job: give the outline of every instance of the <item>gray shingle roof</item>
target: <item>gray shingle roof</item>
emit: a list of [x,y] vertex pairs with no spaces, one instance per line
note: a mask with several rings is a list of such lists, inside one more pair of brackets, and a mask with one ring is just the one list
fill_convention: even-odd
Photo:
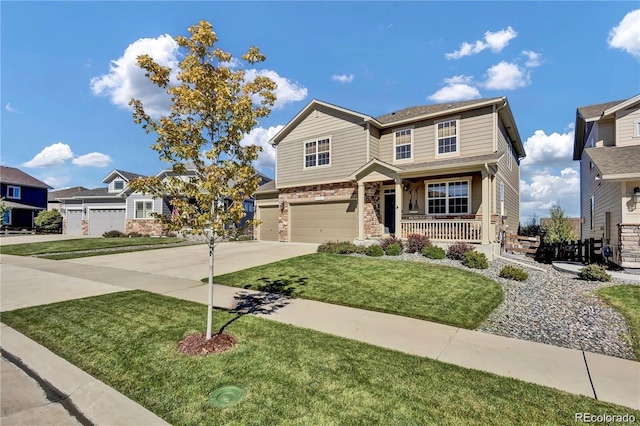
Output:
[[468,157],[460,157],[421,163],[412,163],[404,165],[400,165],[396,164],[395,166],[405,171],[416,169],[422,169],[435,168],[433,169],[445,168],[449,166],[458,166],[497,162],[504,153],[492,153],[490,154]]
[[493,99],[497,100],[501,98],[485,98],[483,99],[479,99],[456,102],[451,102],[410,107],[402,109],[398,111],[379,116],[375,119],[383,124],[387,124],[424,115],[433,114],[443,112],[449,109],[453,109],[472,105],[489,101]]
[[146,177],[143,175],[139,174],[125,171],[116,169],[115,171],[122,175],[123,177],[129,181],[139,177]]
[[55,191],[50,191],[48,194],[48,202],[59,200],[57,199],[71,197],[83,191],[88,189],[84,187],[78,186],[76,187],[63,189]]
[[275,181],[272,180],[258,187],[256,193],[260,193],[271,192],[276,191]]
[[116,197],[119,195],[116,193],[109,193],[107,187],[102,188],[98,188],[86,190],[72,195],[67,198],[74,198],[95,197],[99,196],[112,197]]
[[31,187],[39,188],[43,188],[50,189],[51,187],[45,183],[22,171],[16,168],[4,166],[0,166],[0,182],[7,184],[12,184]]
[[614,101],[593,105],[580,107],[577,109],[579,114],[586,119],[597,117],[600,117],[604,111],[621,103],[626,101],[626,99],[622,100]]
[[636,174],[640,173],[640,145],[615,147],[596,147],[586,148],[585,151],[591,159],[600,172],[604,175]]

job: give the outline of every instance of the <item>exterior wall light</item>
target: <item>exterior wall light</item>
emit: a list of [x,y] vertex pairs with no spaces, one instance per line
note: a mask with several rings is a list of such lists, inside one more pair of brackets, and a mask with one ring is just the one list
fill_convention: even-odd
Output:
[[639,204],[640,202],[640,187],[636,186],[633,191],[633,199],[635,204]]

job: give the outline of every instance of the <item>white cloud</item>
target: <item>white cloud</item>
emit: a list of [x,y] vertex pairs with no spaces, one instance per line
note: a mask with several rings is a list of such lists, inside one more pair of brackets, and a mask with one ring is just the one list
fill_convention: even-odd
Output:
[[520,182],[521,210],[520,214],[521,222],[524,222],[535,214],[539,217],[548,217],[551,206],[556,203],[562,207],[566,215],[572,217],[579,217],[580,213],[580,206],[579,202],[580,192],[580,182],[579,173],[575,168],[567,167],[556,173],[552,170],[548,168],[541,168],[537,169],[528,182],[521,180]]
[[72,163],[80,167],[104,167],[108,166],[111,162],[111,157],[105,154],[100,153],[96,152],[91,153],[76,157],[72,161]]
[[63,185],[67,184],[71,179],[70,177],[60,177],[50,176],[42,179],[42,181],[57,190],[59,189],[63,189]]
[[12,107],[10,103],[7,103],[5,107],[6,110],[10,112],[19,112],[14,108]]
[[433,101],[438,102],[460,101],[462,100],[475,99],[480,97],[480,92],[473,86],[474,82],[472,77],[460,75],[445,79],[446,86],[440,89],[427,98]]
[[293,82],[281,76],[276,72],[272,70],[264,69],[262,70],[250,69],[245,72],[245,78],[248,82],[254,80],[256,76],[268,77],[276,83],[277,87],[274,92],[277,98],[273,108],[282,108],[287,103],[300,101],[306,98],[307,94],[307,89],[296,82]]
[[261,170],[274,170],[275,166],[275,148],[267,142],[285,126],[279,125],[277,126],[273,126],[266,129],[261,127],[253,128],[249,134],[245,136],[241,142],[242,145],[259,145],[263,150],[260,154],[259,158],[255,165],[255,167]]
[[120,58],[111,61],[108,74],[92,78],[90,85],[93,95],[106,95],[110,97],[112,103],[120,107],[130,109],[129,102],[132,98],[141,100],[146,111],[153,119],[168,113],[169,98],[165,90],[150,82],[145,75],[145,71],[137,65],[137,59],[139,55],[148,54],[159,64],[174,69],[171,79],[175,84],[175,78],[178,62],[177,58],[178,46],[174,39],[168,35],[162,35],[157,38],[142,38],[129,45]]
[[352,82],[354,78],[354,74],[348,74],[350,75],[343,74],[341,75],[335,74],[331,77],[333,81],[337,81],[343,83],[348,83]]
[[446,59],[457,59],[479,53],[488,48],[494,52],[498,52],[505,48],[509,43],[509,41],[517,36],[517,32],[509,25],[506,29],[495,32],[486,31],[484,35],[484,41],[480,40],[471,43],[465,42],[462,43],[459,50],[445,54]]
[[495,90],[512,90],[519,87],[523,87],[529,84],[530,79],[528,73],[515,64],[504,61],[502,61],[487,70],[487,79],[483,84],[484,88]]
[[529,68],[534,68],[540,66],[542,62],[541,61],[541,56],[539,53],[531,51],[525,50],[523,50],[521,54],[527,57],[527,59],[525,63],[525,66]]
[[620,49],[628,53],[637,58],[640,58],[640,9],[637,9],[626,14],[620,23],[615,27],[610,30],[608,38],[608,43],[610,47]]
[[22,164],[22,166],[31,168],[42,167],[56,166],[64,164],[66,160],[71,159],[73,154],[69,145],[59,142],[46,147],[29,161]]
[[522,166],[525,167],[536,165],[551,166],[551,165],[562,166],[568,166],[572,164],[573,148],[573,141],[574,135],[573,131],[562,134],[555,132],[548,135],[542,130],[536,130],[524,143],[525,151],[527,155],[522,161]]

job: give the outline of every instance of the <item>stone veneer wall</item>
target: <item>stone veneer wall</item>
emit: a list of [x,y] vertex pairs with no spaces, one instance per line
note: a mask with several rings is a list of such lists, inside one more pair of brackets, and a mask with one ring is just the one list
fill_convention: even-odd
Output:
[[161,236],[163,232],[163,228],[161,222],[156,219],[127,219],[125,223],[125,234],[138,233],[144,235],[157,236]]
[[340,183],[315,185],[287,188],[280,189],[279,198],[279,203],[284,207],[280,210],[279,217],[279,236],[278,240],[281,242],[289,242],[289,228],[288,224],[289,210],[289,201],[294,200],[297,202],[317,202],[316,197],[324,197],[323,201],[349,200],[350,199],[357,200],[357,185],[350,182],[344,182]]
[[81,222],[82,233],[80,234],[85,235],[89,235],[89,224],[88,220],[84,219]]
[[621,266],[625,267],[640,268],[640,224],[619,224],[619,243]]
[[364,237],[367,238],[382,236],[384,228],[380,208],[380,187],[378,183],[365,183],[365,200],[364,223]]

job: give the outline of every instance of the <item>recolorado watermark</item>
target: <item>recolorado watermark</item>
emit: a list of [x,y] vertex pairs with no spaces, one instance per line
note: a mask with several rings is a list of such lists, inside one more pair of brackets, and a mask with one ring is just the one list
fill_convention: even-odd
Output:
[[577,423],[635,423],[636,419],[634,415],[628,413],[623,415],[611,414],[600,414],[588,413],[584,412],[582,413],[575,413],[574,417],[574,421]]

